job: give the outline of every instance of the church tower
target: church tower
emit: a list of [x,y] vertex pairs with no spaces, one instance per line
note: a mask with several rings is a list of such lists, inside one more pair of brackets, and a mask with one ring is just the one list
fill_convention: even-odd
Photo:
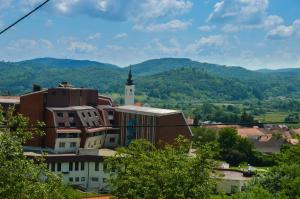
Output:
[[125,105],[134,105],[134,101],[135,85],[133,83],[132,77],[131,66],[130,64],[130,68],[127,81],[125,87]]

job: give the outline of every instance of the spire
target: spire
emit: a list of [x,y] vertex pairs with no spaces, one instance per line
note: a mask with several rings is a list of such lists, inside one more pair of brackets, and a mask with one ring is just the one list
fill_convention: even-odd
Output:
[[130,68],[127,81],[126,85],[133,85],[132,74],[131,70],[131,66],[130,64]]

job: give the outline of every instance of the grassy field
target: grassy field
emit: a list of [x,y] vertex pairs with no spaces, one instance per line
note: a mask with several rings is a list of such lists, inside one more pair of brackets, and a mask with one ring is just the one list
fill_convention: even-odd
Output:
[[254,118],[257,120],[263,122],[284,122],[285,117],[288,116],[289,113],[287,112],[269,112],[263,115],[260,115]]

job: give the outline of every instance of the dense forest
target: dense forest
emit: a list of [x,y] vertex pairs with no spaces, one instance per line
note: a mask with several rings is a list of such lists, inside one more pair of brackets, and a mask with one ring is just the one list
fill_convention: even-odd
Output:
[[[240,111],[238,117],[245,111],[249,112],[253,115],[258,115],[269,112],[273,110],[289,112],[290,116],[287,120],[292,120],[297,117],[292,112],[300,112],[300,69],[287,69],[273,70],[265,69],[254,71],[237,66],[226,66],[207,63],[203,63],[184,58],[164,58],[149,60],[132,66],[132,70],[134,81],[136,85],[136,99],[141,102],[150,104],[152,106],[167,108],[178,108],[197,116],[196,112],[199,111],[204,103],[218,103],[222,106],[230,104],[239,104]],[[57,86],[59,82],[66,81],[77,87],[86,87],[98,89],[100,93],[110,95],[114,98],[117,103],[122,103],[124,89],[129,67],[120,67],[115,65],[85,60],[78,60],[47,58],[41,58],[18,62],[0,62],[1,75],[0,82],[0,95],[19,95],[31,91],[33,84],[38,84],[45,88]],[[215,107],[213,112],[218,113],[222,110],[229,113],[224,107]],[[236,116],[226,114],[221,121],[231,117],[236,118]]]

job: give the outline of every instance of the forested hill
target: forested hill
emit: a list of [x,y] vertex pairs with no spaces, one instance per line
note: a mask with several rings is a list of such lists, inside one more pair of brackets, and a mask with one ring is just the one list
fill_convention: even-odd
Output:
[[[132,70],[137,89],[137,94],[141,96],[163,99],[167,100],[172,99],[177,101],[184,100],[194,100],[237,101],[248,99],[265,99],[271,97],[277,97],[300,98],[300,69],[265,70],[253,71],[240,67],[228,67],[214,64],[202,63],[183,58],[163,58],[159,59],[149,60],[132,66]],[[19,62],[0,62],[0,94],[4,94],[8,91],[12,94],[20,94],[30,91],[33,84],[38,84],[44,87],[51,87],[55,86],[62,81],[67,81],[78,87],[87,87],[96,88],[103,93],[116,93],[123,94],[124,86],[127,77],[128,67],[122,68],[111,64],[95,62],[86,60],[54,59],[55,58],[41,58]]]

